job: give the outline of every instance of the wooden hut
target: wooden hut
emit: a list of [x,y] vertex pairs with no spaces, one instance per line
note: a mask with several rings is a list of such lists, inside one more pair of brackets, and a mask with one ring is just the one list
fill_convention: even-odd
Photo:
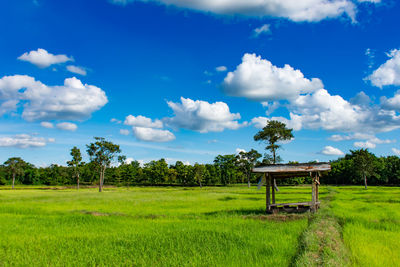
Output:
[[[319,198],[318,196],[319,180],[321,176],[331,170],[331,167],[329,163],[302,163],[298,164],[279,164],[262,166],[253,168],[253,173],[263,173],[263,179],[266,184],[266,213],[276,213],[280,210],[289,211],[301,211],[310,210],[314,212],[319,208],[320,204]],[[273,179],[282,179],[298,177],[304,177],[307,176],[312,176],[312,184],[311,201],[307,202],[287,203],[275,203],[275,188],[272,183]],[[271,195],[271,186],[272,188],[272,198]]]

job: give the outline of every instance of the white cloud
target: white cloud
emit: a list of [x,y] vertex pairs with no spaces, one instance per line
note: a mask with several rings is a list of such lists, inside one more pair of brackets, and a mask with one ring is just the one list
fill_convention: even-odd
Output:
[[251,124],[260,129],[264,128],[270,120],[276,120],[285,123],[287,127],[292,129],[296,131],[301,130],[302,126],[302,121],[298,118],[301,116],[290,113],[290,120],[283,117],[273,117],[269,118],[260,116],[261,117],[256,117],[251,120]]
[[[19,102],[18,100],[10,99],[12,100],[8,100],[2,103],[1,102],[0,109],[0,116],[4,115],[5,114],[10,112],[15,111],[17,110],[17,106]],[[1,97],[0,99],[1,101]]]
[[275,66],[269,61],[253,54],[246,54],[242,57],[242,63],[238,66],[234,72],[229,72],[225,78],[223,84],[224,92],[231,96],[244,97],[253,100],[262,102],[286,99],[295,99],[299,94],[312,92],[324,87],[320,79],[314,78],[310,80],[304,77],[303,73],[299,70],[296,70],[287,64],[282,68]]
[[76,124],[67,122],[62,122],[64,123],[59,123],[55,126],[59,129],[69,131],[73,131],[77,130],[78,126]]
[[[286,18],[293,21],[300,22],[304,21],[311,22],[315,22],[326,19],[347,16],[354,21],[357,9],[355,4],[349,0],[315,0],[299,1],[259,0],[195,0],[150,0],[153,2],[157,2],[182,8],[187,8],[204,12],[210,12],[223,15],[240,15],[254,17],[269,17]],[[125,5],[136,0],[110,0],[116,4]],[[141,1],[146,2],[149,0],[142,0]]]
[[380,0],[358,0],[358,2],[363,3],[364,2],[375,3],[379,3],[382,1]]
[[181,103],[168,102],[168,106],[173,110],[175,116],[170,118],[164,118],[164,120],[170,127],[177,128],[182,128],[200,132],[202,133],[211,132],[219,132],[228,129],[234,130],[246,125],[246,123],[240,124],[237,120],[241,118],[239,113],[231,113],[227,104],[223,102],[210,103],[205,101],[197,100],[196,101],[186,98],[181,97]]
[[7,137],[0,137],[0,147],[11,147],[26,148],[41,147],[45,146],[48,142],[54,142],[55,140],[54,138],[50,138],[48,139],[40,137],[37,137],[26,134],[20,134],[15,136]]
[[322,88],[322,82],[316,78],[310,80],[304,77],[300,70],[295,70],[287,65],[283,68],[274,67],[271,62],[249,54],[245,54],[243,61],[234,72],[229,72],[224,81],[225,92],[231,95],[239,96],[258,101],[264,106],[268,106],[267,116],[277,107],[286,107],[289,112],[289,118],[279,117],[268,118],[264,117],[257,117],[252,119],[252,124],[258,128],[264,127],[270,119],[281,121],[295,130],[308,129],[322,129],[330,131],[354,133],[355,132],[364,132],[370,134],[390,131],[400,128],[400,116],[395,112],[400,110],[400,92],[390,99],[382,98],[380,106],[373,104],[368,96],[363,92],[358,93],[350,102],[337,95],[331,95],[327,90]]
[[120,129],[120,134],[123,135],[129,135],[130,133],[130,131],[126,129]]
[[370,48],[367,48],[365,52],[366,57],[367,55],[368,61],[368,68],[371,69],[375,63],[375,51]]
[[352,133],[354,134],[344,135],[333,135],[327,139],[334,141],[338,141],[359,140],[366,140],[363,142],[355,142],[354,145],[358,147],[373,148],[375,148],[377,144],[388,144],[396,142],[395,141],[395,140],[384,139],[384,140],[380,139],[373,135],[364,133]]
[[388,98],[384,96],[380,99],[382,107],[389,110],[394,110],[398,112],[400,112],[400,90],[395,93],[395,94],[392,98]]
[[73,58],[68,57],[65,55],[56,55],[49,53],[44,49],[39,48],[37,51],[31,50],[33,51],[27,52],[26,52],[18,58],[20,60],[29,62],[41,68],[45,68],[50,66],[51,65],[55,64],[64,63],[68,61],[73,61]]
[[254,29],[253,32],[254,37],[257,37],[262,34],[270,34],[271,32],[270,26],[269,24],[265,24],[259,27]]
[[85,76],[87,75],[87,72],[85,68],[77,66],[72,65],[68,65],[66,68],[68,71],[74,73],[79,74]]
[[376,144],[369,141],[364,141],[366,142],[359,141],[361,142],[354,142],[354,144],[353,144],[355,147],[371,149],[376,148]]
[[220,72],[224,72],[227,71],[227,67],[225,66],[218,66],[217,68],[216,66],[216,71]]
[[7,101],[13,100],[19,103],[24,102],[22,116],[26,121],[47,120],[83,120],[89,118],[93,112],[103,107],[108,101],[104,91],[96,86],[85,84],[84,86],[81,81],[75,77],[65,79],[64,85],[58,86],[48,86],[36,80],[32,77],[25,75],[13,75],[0,78],[0,105],[2,100]]
[[293,113],[299,115],[295,118],[302,128],[315,129],[321,128],[328,131],[349,132],[365,132],[370,133],[385,132],[400,128],[400,118],[393,110],[384,110],[379,106],[364,106],[354,105],[337,95],[330,95],[326,89],[321,89],[312,94],[299,96],[297,99],[290,103],[289,108]]
[[374,136],[369,134],[361,133],[352,133],[354,134],[346,135],[339,135],[337,134],[330,137],[329,136],[328,140],[339,142],[337,141],[357,140],[365,140],[369,139],[374,138]]
[[118,124],[123,123],[121,121],[115,118],[112,118],[110,121],[110,122]]
[[162,121],[157,119],[153,121],[152,120],[152,119],[140,115],[136,117],[132,115],[128,115],[125,119],[124,124],[127,125],[139,127],[152,128],[163,128],[163,123]]
[[363,106],[367,106],[371,104],[371,98],[369,96],[365,94],[366,93],[362,91],[358,93],[357,92],[356,96],[350,99],[350,103],[354,105]]
[[143,141],[154,142],[167,142],[175,140],[175,135],[171,132],[167,130],[156,129],[152,128],[138,127],[133,127],[133,133],[136,138]]
[[50,128],[54,128],[54,127],[53,123],[44,121],[40,123],[41,126],[45,128],[52,129]]
[[395,155],[400,155],[400,149],[392,148],[393,153],[397,154]]
[[340,149],[332,147],[333,146],[325,146],[323,150],[319,153],[326,155],[333,156],[341,156],[345,154],[340,150]]
[[370,80],[373,85],[381,88],[388,85],[400,85],[400,50],[396,49],[393,49],[386,55],[390,58],[369,76],[364,79]]

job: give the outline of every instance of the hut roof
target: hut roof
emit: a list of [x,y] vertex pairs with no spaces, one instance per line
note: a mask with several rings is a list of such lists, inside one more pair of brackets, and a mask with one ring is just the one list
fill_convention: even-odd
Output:
[[300,177],[309,176],[313,172],[318,172],[323,173],[331,170],[330,163],[324,163],[310,163],[288,164],[279,164],[267,165],[253,168],[252,172],[259,173],[268,173],[275,178],[279,178]]

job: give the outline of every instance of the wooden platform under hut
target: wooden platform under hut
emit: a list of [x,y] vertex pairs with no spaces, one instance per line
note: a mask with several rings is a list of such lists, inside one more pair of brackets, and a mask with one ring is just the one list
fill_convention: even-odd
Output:
[[[318,194],[320,177],[331,170],[331,167],[329,163],[301,163],[297,164],[279,164],[262,166],[253,168],[253,173],[263,173],[263,180],[266,184],[266,213],[278,213],[280,210],[290,212],[296,212],[307,211],[316,212],[320,205]],[[273,179],[283,179],[299,177],[305,177],[310,175],[312,178],[312,184],[311,201],[307,202],[287,203],[275,203],[275,188],[273,185]],[[271,194],[271,186],[272,188],[272,197]]]

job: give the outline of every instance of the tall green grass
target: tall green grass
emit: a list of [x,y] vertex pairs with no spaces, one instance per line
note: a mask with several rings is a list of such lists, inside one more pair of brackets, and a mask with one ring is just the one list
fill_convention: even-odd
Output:
[[[281,221],[281,217],[267,217],[263,215],[265,204],[264,190],[258,191],[254,188],[229,187],[225,188],[155,188],[109,189],[99,194],[95,189],[73,190],[0,190],[0,265],[9,266],[86,266],[91,265],[108,266],[112,265],[139,266],[288,266],[294,257],[298,248],[298,238],[307,226],[307,218],[301,215],[289,221]],[[309,188],[288,188],[283,188],[278,201],[290,201],[295,198],[309,199]]]
[[335,198],[331,203],[331,209],[333,213],[338,219],[343,228],[343,236],[344,242],[351,252],[351,258],[354,266],[400,266],[400,188],[396,187],[369,187],[367,191],[361,187],[341,187],[336,189],[338,193]]
[[[19,190],[0,190],[0,266],[292,266],[307,266],[311,265],[340,266],[350,264],[356,266],[400,266],[400,188],[370,187],[367,191],[361,187],[321,187],[320,196],[322,208],[316,217],[308,214],[292,215],[265,215],[265,190],[235,186],[227,187],[185,188],[179,187],[108,188],[101,194],[95,189],[83,189],[45,190],[29,187]],[[282,187],[276,196],[278,202],[310,201],[310,186],[293,187]],[[338,247],[334,241],[342,238],[345,245]]]

